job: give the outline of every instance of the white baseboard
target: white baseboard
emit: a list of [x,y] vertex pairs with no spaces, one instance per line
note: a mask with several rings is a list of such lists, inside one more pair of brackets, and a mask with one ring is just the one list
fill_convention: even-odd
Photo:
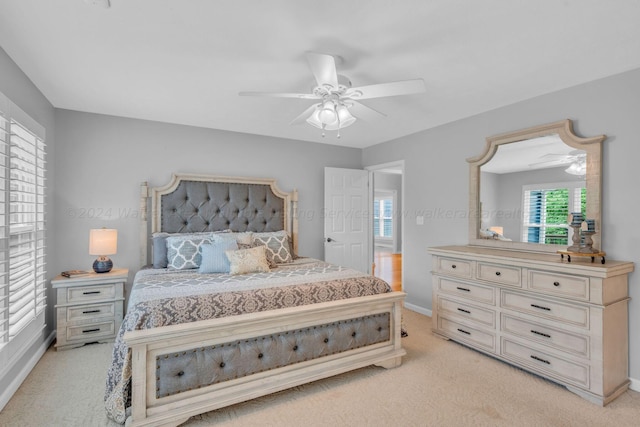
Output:
[[54,340],[56,336],[56,332],[54,329],[38,349],[31,357],[18,374],[5,390],[0,393],[0,411],[4,408],[11,398],[19,388],[24,381]]
[[632,378],[630,378],[630,385],[629,387],[631,390],[638,391],[640,392],[640,380]]
[[430,317],[432,316],[432,311],[428,309],[412,304],[404,302],[404,308]]

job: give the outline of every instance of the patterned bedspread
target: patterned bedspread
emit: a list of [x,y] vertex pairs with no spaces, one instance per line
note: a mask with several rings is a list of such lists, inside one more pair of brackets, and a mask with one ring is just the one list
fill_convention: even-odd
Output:
[[290,264],[281,264],[267,273],[258,273],[232,276],[227,274],[200,274],[193,270],[183,271],[169,271],[165,269],[155,269],[141,270],[136,274],[126,314],[114,345],[112,362],[106,379],[105,404],[108,416],[119,423],[125,423],[131,396],[131,353],[123,339],[124,333],[131,330],[144,329],[235,315],[324,302],[383,293],[391,291],[389,285],[382,280],[354,270],[307,258],[301,258]]

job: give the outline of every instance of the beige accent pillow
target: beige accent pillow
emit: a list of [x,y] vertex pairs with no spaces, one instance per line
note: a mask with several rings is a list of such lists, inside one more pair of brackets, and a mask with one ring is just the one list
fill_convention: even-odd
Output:
[[266,257],[266,250],[265,246],[257,246],[248,249],[230,250],[225,251],[227,257],[230,263],[230,274],[234,275],[258,272],[270,272],[269,264]]

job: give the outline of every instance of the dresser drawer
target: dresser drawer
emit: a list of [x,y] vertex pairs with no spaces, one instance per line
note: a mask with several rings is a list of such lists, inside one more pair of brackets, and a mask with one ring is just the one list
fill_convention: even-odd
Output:
[[440,296],[438,296],[438,313],[448,312],[450,316],[456,316],[479,323],[494,329],[496,325],[496,314],[494,310],[482,308],[452,299]]
[[78,341],[91,342],[92,339],[98,339],[110,336],[115,336],[115,320],[111,320],[109,321],[95,323],[91,323],[75,326],[67,326],[66,331],[66,337],[67,341]]
[[116,302],[111,302],[107,303],[76,306],[66,307],[66,318],[67,322],[81,322],[89,319],[102,318],[114,318],[116,311]]
[[568,275],[556,273],[551,273],[533,270],[529,271],[528,283],[529,289],[553,295],[578,298],[585,300],[589,300],[589,278],[585,277]]
[[589,329],[589,308],[570,304],[571,303],[561,303],[511,292],[507,290],[501,290],[501,307],[531,314],[544,318],[560,321]]
[[109,284],[91,285],[66,288],[67,298],[67,303],[72,304],[83,303],[92,301],[114,299],[116,296],[116,286],[121,284],[119,283],[111,283]]
[[567,383],[571,383],[585,388],[589,388],[589,365],[571,361],[550,354],[533,346],[529,347],[515,342],[503,337],[501,341],[501,346],[500,355],[508,359],[510,359],[522,365],[528,366],[540,372],[544,373],[561,380]]
[[436,272],[442,273],[464,277],[470,278],[472,274],[472,261],[463,260],[452,258],[440,257],[436,257]]
[[521,269],[518,267],[513,267],[495,264],[485,263],[477,263],[477,279],[488,281],[495,283],[512,286],[521,287]]
[[437,291],[484,303],[495,305],[496,297],[496,291],[493,287],[474,284],[470,284],[435,276],[436,284],[435,284]]
[[496,349],[496,341],[495,334],[476,328],[468,326],[442,316],[438,316],[437,324],[438,330],[442,331],[445,335],[462,342],[467,342],[479,348],[495,353]]
[[589,358],[589,337],[584,335],[570,333],[557,328],[553,328],[508,315],[503,313],[501,321],[501,330],[525,338],[525,339],[539,342],[562,351]]

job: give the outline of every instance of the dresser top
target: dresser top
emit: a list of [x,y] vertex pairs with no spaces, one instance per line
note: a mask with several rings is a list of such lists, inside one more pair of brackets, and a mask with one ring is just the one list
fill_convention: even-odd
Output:
[[606,259],[605,265],[597,261],[592,263],[590,257],[573,257],[569,263],[566,256],[563,260],[559,254],[530,252],[491,248],[467,245],[452,246],[432,247],[428,249],[432,255],[451,256],[465,259],[492,262],[497,262],[524,267],[552,268],[557,271],[565,270],[569,273],[603,277],[607,277],[630,273],[634,270],[633,262],[619,261]]

